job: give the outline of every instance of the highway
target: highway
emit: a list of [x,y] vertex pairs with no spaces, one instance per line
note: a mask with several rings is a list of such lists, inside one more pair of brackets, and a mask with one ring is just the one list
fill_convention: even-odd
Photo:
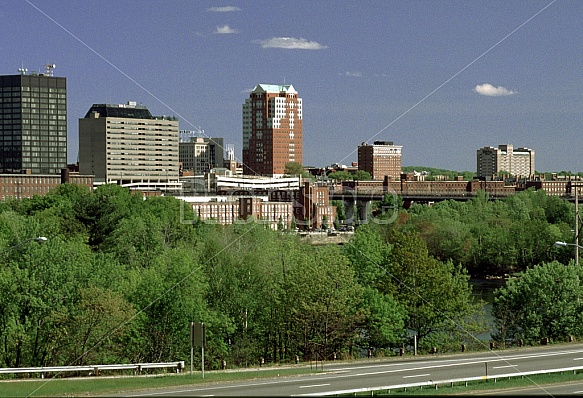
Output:
[[[198,384],[160,390],[119,395],[129,397],[182,396],[310,396],[335,393],[339,395],[342,391],[360,388],[383,387],[426,381],[435,381],[471,377],[500,375],[538,370],[550,370],[583,365],[583,344],[572,343],[568,344],[475,353],[450,355],[435,355],[419,357],[396,357],[378,360],[338,363],[329,362],[324,364],[324,372],[309,375],[209,384]],[[538,386],[533,382],[532,388],[545,395],[545,388]],[[531,395],[533,390],[521,394],[516,389],[512,395]],[[580,385],[574,388],[580,395],[583,390]]]

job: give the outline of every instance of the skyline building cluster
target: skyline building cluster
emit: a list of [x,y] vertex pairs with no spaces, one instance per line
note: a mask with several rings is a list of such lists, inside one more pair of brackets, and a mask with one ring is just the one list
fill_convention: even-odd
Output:
[[[256,85],[242,105],[243,163],[236,162],[232,145],[225,147],[223,138],[217,137],[210,138],[179,129],[179,122],[175,117],[153,116],[146,106],[129,101],[125,104],[111,104],[95,103],[79,121],[78,173],[93,176],[95,184],[115,183],[135,189],[173,191],[180,190],[182,173],[193,176],[218,171],[226,176],[243,175],[276,178],[284,177],[287,163],[293,162],[303,165],[303,100],[292,84],[260,84]],[[54,65],[47,65],[46,73],[30,72],[20,68],[20,74],[0,76],[0,171],[5,174],[29,174],[60,175],[63,169],[72,168],[67,163],[67,78],[53,76]],[[527,177],[534,174],[534,150],[507,145],[477,149],[477,176],[482,179],[494,178],[500,172]],[[401,179],[402,159],[402,147],[390,141],[374,141],[371,145],[364,142],[358,146],[358,160],[356,168],[369,172],[373,180],[380,181],[386,178],[395,181]]]

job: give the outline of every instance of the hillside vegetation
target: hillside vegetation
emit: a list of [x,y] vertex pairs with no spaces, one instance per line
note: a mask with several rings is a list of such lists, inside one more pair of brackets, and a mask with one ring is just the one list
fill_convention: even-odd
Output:
[[[525,191],[502,201],[489,201],[485,194],[469,202],[442,201],[431,207],[417,205],[406,211],[396,208],[397,217],[381,213],[359,227],[346,245],[312,246],[301,241],[295,233],[271,230],[260,222],[242,221],[228,227],[197,220],[187,203],[171,197],[140,197],[116,185],[103,185],[92,191],[79,186],[65,184],[45,195],[0,203],[0,254],[3,258],[0,273],[0,367],[20,367],[109,363],[128,363],[188,360],[190,356],[189,322],[205,322],[207,328],[206,367],[218,368],[224,359],[230,366],[254,366],[260,361],[291,362],[298,358],[347,358],[365,355],[369,349],[376,355],[395,355],[399,348],[409,347],[415,334],[422,353],[438,346],[440,351],[458,350],[461,344],[484,345],[475,337],[489,328],[484,319],[483,304],[474,302],[469,281],[471,275],[501,275],[522,272],[543,261],[569,262],[573,252],[552,246],[554,241],[571,239],[572,204],[534,191]],[[36,235],[49,238],[44,244],[28,240]]]

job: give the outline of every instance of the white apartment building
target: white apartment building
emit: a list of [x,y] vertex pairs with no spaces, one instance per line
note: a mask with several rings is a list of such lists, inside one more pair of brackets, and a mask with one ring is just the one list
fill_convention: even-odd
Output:
[[491,178],[502,171],[518,177],[529,177],[535,173],[535,151],[528,148],[518,148],[514,149],[512,145],[499,145],[498,148],[490,147],[484,147],[477,150],[477,174],[478,178]]

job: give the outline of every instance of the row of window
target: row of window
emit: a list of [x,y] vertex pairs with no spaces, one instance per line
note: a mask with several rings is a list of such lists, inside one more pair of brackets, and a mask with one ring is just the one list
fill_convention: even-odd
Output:
[[[162,174],[156,174],[162,176],[167,174],[164,173],[173,172],[178,172],[178,167],[174,167],[174,164],[162,163],[151,163],[153,164],[135,162],[131,163],[124,163],[120,164],[109,162],[107,162],[109,172],[119,171],[123,174],[126,170],[130,174],[135,174],[136,171],[147,171],[148,173],[143,175],[152,175],[156,172],[160,172]],[[137,167],[139,170],[132,170],[131,167]]]
[[0,176],[0,184],[14,184],[18,183],[25,184],[23,183],[31,184],[29,183],[40,184],[51,184],[60,183],[60,177],[46,177],[42,176],[26,177],[20,176],[16,177],[8,176]]
[[177,125],[177,123],[155,123],[143,122],[139,122],[124,120],[107,120],[108,125],[109,124],[116,125],[146,125],[161,126],[165,126],[175,128]]
[[5,92],[3,93],[14,92],[18,93],[22,92],[22,95],[26,95],[30,92],[51,93],[57,93],[66,94],[66,88],[55,88],[41,87],[13,86],[11,87],[3,87],[0,91]]
[[4,93],[0,95],[0,102],[26,102],[45,101],[48,99],[59,99],[63,100],[67,98],[66,94],[40,95],[32,95],[32,96],[28,93],[23,93],[22,95],[18,92],[14,92],[10,93]]
[[24,131],[20,134],[8,135],[6,131],[2,134],[7,134],[2,137],[0,137],[0,141],[5,141],[4,145],[10,145],[10,142],[20,145],[22,141],[29,142],[40,143],[44,145],[48,142],[62,142],[66,143],[68,137],[64,136],[58,136],[48,135],[44,132],[40,137],[37,135],[31,135],[29,131]]
[[[142,158],[130,157],[132,158],[114,157],[108,157],[108,165],[119,165],[120,163],[129,167],[133,165],[134,166],[142,166],[149,167],[147,166],[153,167],[151,166],[165,165],[172,168],[172,163],[158,163],[163,159]],[[164,161],[168,158],[164,157]]]

